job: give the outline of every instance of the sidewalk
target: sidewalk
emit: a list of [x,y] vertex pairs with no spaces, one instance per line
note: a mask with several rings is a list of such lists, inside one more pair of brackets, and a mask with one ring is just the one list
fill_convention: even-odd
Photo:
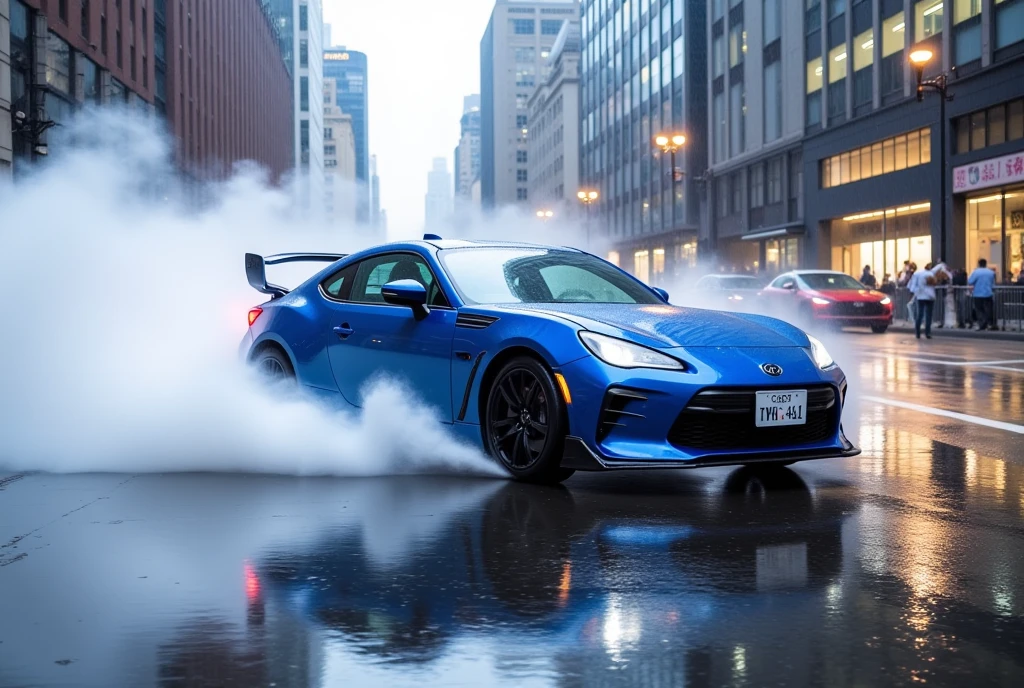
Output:
[[[990,330],[980,331],[947,327],[938,327],[933,325],[931,331],[932,337],[958,337],[968,339],[982,339],[1020,342],[1024,345],[1024,332],[1010,331],[994,331]],[[904,321],[896,321],[889,327],[888,332],[913,335],[915,326]]]

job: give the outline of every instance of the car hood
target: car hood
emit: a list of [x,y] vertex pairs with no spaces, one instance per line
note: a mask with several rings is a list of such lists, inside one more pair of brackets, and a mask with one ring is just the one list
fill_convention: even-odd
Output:
[[878,302],[885,298],[886,294],[873,290],[863,289],[859,290],[853,289],[839,289],[835,290],[815,290],[814,293],[824,298],[838,302]]
[[806,347],[810,344],[802,331],[780,320],[758,315],[668,305],[602,304],[520,304],[502,307],[512,310],[525,310],[549,314],[571,321],[583,328],[659,348],[682,347]]

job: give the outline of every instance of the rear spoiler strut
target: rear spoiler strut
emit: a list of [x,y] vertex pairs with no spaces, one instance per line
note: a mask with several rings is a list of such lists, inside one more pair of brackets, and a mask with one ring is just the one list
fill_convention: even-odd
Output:
[[288,294],[288,289],[280,286],[268,283],[266,279],[266,266],[294,262],[334,262],[347,256],[348,254],[314,253],[299,253],[279,254],[266,257],[251,253],[245,253],[245,266],[248,283],[259,292],[270,295],[273,300]]

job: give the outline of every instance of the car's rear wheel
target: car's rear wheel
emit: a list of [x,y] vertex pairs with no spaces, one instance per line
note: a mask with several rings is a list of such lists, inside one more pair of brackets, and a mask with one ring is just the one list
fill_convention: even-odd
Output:
[[287,383],[295,380],[295,372],[291,362],[281,350],[273,346],[267,346],[260,350],[253,358],[252,362],[261,378],[270,383]]
[[871,328],[872,332],[878,334],[883,334],[888,330],[888,325],[872,325]]
[[528,356],[520,356],[510,361],[498,372],[488,392],[484,428],[486,448],[517,479],[530,482],[547,483],[558,483],[572,476],[573,470],[560,468],[567,427],[564,403],[557,392],[551,375],[541,363]]

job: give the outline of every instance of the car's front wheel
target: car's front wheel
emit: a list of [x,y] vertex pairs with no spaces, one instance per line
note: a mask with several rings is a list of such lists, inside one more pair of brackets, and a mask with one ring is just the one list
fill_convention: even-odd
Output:
[[883,334],[888,330],[888,325],[872,325],[871,328],[872,332],[876,334]]
[[571,476],[574,471],[560,467],[567,428],[565,408],[551,375],[541,363],[529,356],[520,356],[506,363],[495,377],[487,395],[484,433],[487,450],[517,479],[530,482],[557,483]]

